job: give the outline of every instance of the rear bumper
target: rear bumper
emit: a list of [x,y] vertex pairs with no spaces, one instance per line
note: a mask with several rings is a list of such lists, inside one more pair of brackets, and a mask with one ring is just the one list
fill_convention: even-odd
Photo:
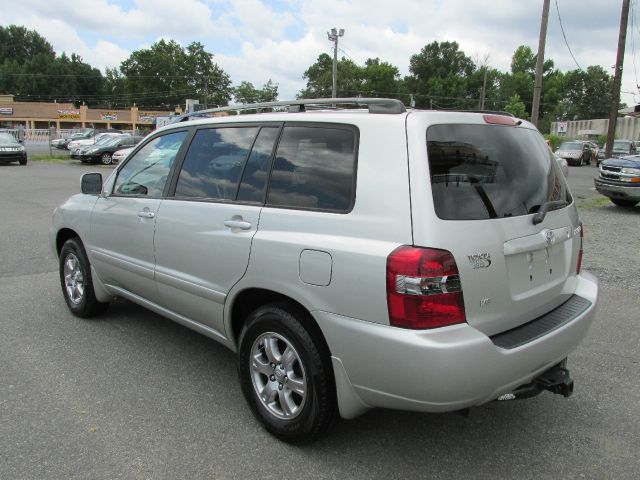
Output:
[[640,184],[631,185],[627,184],[621,184],[621,182],[617,182],[595,178],[594,181],[595,187],[598,192],[607,197],[640,201]]
[[425,331],[407,330],[348,318],[324,312],[313,312],[324,334],[332,353],[341,415],[346,418],[353,418],[370,407],[378,407],[429,412],[453,411],[478,405],[495,399],[529,382],[541,373],[562,360],[577,347],[586,334],[593,320],[598,302],[598,280],[584,271],[578,278],[578,285],[575,295],[589,302],[589,306],[573,318],[547,334],[515,348],[499,348],[488,336],[466,324]]

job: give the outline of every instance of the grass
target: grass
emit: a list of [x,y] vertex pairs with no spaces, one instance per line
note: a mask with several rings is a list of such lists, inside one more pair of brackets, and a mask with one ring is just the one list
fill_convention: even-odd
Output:
[[603,197],[599,198],[596,198],[586,202],[576,205],[580,209],[588,209],[601,207],[610,204],[610,201],[608,197]]
[[52,155],[42,154],[37,155],[29,155],[29,161],[34,161],[48,163],[64,163],[70,159],[68,154],[56,154]]

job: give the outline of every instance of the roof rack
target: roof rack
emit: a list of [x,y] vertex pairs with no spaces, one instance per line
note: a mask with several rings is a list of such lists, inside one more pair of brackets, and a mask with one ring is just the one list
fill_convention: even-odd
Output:
[[184,114],[176,117],[172,123],[182,122],[194,117],[205,116],[220,112],[255,110],[270,108],[286,108],[289,113],[305,112],[309,106],[312,109],[320,106],[336,108],[336,105],[360,105],[367,106],[369,113],[376,114],[400,114],[406,112],[406,108],[401,101],[396,99],[376,98],[355,98],[335,98],[307,99],[246,104],[209,109]]

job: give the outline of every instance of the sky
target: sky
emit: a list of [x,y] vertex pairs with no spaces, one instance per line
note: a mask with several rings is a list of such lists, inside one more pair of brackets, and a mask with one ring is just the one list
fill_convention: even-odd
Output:
[[[302,74],[323,53],[332,54],[332,43],[327,40],[327,31],[333,27],[345,29],[344,37],[340,38],[338,54],[362,65],[366,59],[377,57],[398,66],[402,75],[408,74],[410,56],[432,41],[456,41],[468,56],[481,59],[487,56],[490,65],[503,71],[508,71],[514,49],[524,44],[537,51],[543,0],[332,0],[57,0],[0,0],[0,25],[18,24],[36,30],[50,42],[57,53],[78,53],[87,62],[98,68],[116,67],[134,51],[148,47],[160,39],[173,39],[185,46],[194,41],[202,42],[214,59],[230,76],[234,85],[247,80],[259,88],[270,79],[279,84],[279,99],[291,99],[306,85]],[[545,58],[551,58],[562,72],[599,64],[612,75],[615,62],[622,0],[551,0]],[[638,75],[640,48],[640,0],[632,0],[632,17],[629,23],[623,77],[622,100],[630,105],[640,102]],[[556,7],[557,3],[567,41],[575,59],[571,55],[563,37]]]

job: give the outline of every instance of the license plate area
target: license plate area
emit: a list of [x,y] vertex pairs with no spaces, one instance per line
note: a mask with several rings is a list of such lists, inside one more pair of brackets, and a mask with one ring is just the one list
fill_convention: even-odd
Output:
[[514,254],[506,257],[506,261],[509,280],[510,293],[514,299],[533,294],[552,288],[565,279],[567,274],[567,260],[570,242],[563,242],[542,249]]

